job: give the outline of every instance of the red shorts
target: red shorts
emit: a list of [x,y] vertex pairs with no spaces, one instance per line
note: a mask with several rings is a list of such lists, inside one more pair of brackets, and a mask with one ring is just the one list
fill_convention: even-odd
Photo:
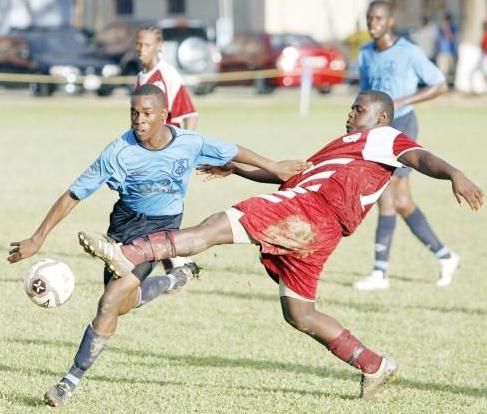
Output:
[[326,207],[319,194],[311,192],[304,194],[300,194],[293,198],[280,200],[276,198],[271,202],[272,197],[261,196],[250,198],[233,206],[245,214],[239,219],[241,223],[252,238],[260,245],[261,255],[261,261],[270,276],[277,282],[281,279],[292,290],[302,296],[312,300],[316,298],[318,281],[325,262],[338,244],[342,236],[342,228],[334,213]]

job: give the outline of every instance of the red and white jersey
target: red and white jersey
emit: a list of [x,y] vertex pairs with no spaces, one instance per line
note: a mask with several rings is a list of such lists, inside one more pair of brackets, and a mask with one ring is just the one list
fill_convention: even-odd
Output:
[[147,83],[156,85],[166,93],[166,103],[169,113],[166,123],[172,125],[179,127],[183,119],[197,114],[196,110],[188,91],[184,84],[180,75],[173,66],[161,60],[151,71],[147,72],[140,71],[137,75],[135,87],[139,87]]
[[418,144],[396,129],[387,126],[367,130],[363,130],[339,137],[330,143],[308,159],[313,163],[313,167],[293,177],[281,185],[278,192],[272,194],[259,196],[273,202],[277,203],[284,199],[294,198],[312,192],[317,196],[317,202],[322,202],[334,212],[342,227],[344,236],[350,235],[360,223],[385,189],[395,168],[402,166],[396,159],[409,150],[422,148]]

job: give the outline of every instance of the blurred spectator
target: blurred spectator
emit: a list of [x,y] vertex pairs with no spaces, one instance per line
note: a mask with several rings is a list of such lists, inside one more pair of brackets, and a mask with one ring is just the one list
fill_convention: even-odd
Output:
[[422,16],[421,26],[411,34],[411,38],[423,51],[430,60],[434,61],[436,57],[436,41],[438,29],[436,24],[430,20],[428,16]]
[[483,30],[481,47],[482,49],[482,69],[485,76],[487,76],[487,21],[486,19],[483,23]]
[[437,36],[437,50],[436,63],[438,67],[443,73],[447,79],[452,79],[452,77],[456,61],[457,43],[457,29],[452,20],[452,16],[448,13],[446,13],[438,29]]
[[371,40],[371,38],[366,28],[362,28],[359,20],[357,20],[355,32],[351,34],[344,39],[344,43],[347,47],[348,51],[348,68],[350,75],[352,81],[358,82],[358,58],[360,50],[363,45]]

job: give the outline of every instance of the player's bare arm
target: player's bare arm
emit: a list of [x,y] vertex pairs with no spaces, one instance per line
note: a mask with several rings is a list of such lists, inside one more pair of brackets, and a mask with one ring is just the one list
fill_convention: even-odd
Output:
[[394,101],[394,109],[397,110],[402,107],[413,104],[430,100],[434,98],[447,92],[448,87],[445,81],[441,83],[436,85],[429,86],[419,89],[415,94],[411,95],[398,99]]
[[[216,178],[222,178],[232,174],[260,183],[281,184],[285,181],[276,175],[265,170],[253,167],[246,164],[235,162],[230,162],[223,166],[219,167],[206,165],[197,168],[197,173],[205,176],[204,180],[207,181]],[[282,170],[296,171],[294,175],[299,173],[312,166],[312,163],[300,160],[285,160],[277,162]]]
[[11,264],[32,256],[37,253],[49,233],[62,219],[68,215],[71,211],[80,201],[72,194],[68,190],[65,193],[61,195],[51,208],[41,224],[31,237],[23,241],[10,243],[11,248],[7,259]]
[[246,148],[237,145],[238,151],[233,161],[255,167],[263,170],[273,175],[283,181],[287,180],[291,177],[302,171],[308,167],[308,163],[304,161],[274,161],[266,158]]
[[481,189],[465,176],[465,174],[451,165],[447,162],[427,151],[420,149],[408,151],[397,159],[402,163],[428,176],[439,179],[449,179],[452,183],[452,190],[459,204],[462,205],[462,199],[466,199],[465,200],[473,211],[478,211],[483,204],[484,195]]

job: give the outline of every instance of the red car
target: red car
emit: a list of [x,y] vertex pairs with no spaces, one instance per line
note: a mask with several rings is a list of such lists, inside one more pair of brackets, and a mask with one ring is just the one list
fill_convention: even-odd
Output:
[[222,53],[222,59],[220,65],[220,72],[236,72],[255,70],[269,70],[262,74],[269,77],[253,79],[243,79],[246,74],[238,73],[234,78],[228,73],[221,82],[225,84],[255,85],[258,93],[262,94],[272,92],[276,87],[285,86],[300,86],[301,78],[300,73],[306,58],[312,58],[307,60],[313,68],[313,85],[318,91],[325,93],[329,92],[332,85],[343,83],[345,75],[345,61],[340,51],[334,48],[323,46],[311,37],[307,35],[285,33],[279,34],[261,33],[238,33],[232,42]]

